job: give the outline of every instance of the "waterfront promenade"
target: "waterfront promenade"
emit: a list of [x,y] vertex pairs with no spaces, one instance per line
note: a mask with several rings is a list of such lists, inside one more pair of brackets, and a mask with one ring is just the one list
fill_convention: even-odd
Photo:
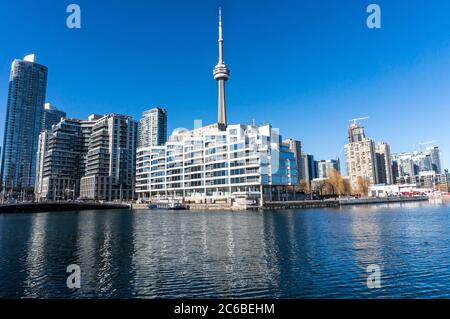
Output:
[[[266,201],[262,207],[257,204],[247,205],[232,205],[228,203],[212,203],[204,204],[206,203],[187,204],[186,207],[191,210],[219,211],[222,210],[271,210],[294,209],[305,209],[320,208],[337,207],[353,205],[368,205],[373,204],[396,203],[428,201],[428,196],[417,196],[415,197],[397,197],[375,198],[353,198],[349,199],[345,198],[339,199],[317,200],[280,201]],[[133,209],[148,209],[148,204],[133,204]]]
[[[353,205],[364,205],[390,203],[399,203],[408,202],[427,201],[429,197],[423,196],[416,197],[398,197],[376,198],[343,199],[327,200],[280,201],[273,201],[265,202],[263,207],[255,205],[241,206],[231,206],[227,204],[190,204],[186,207],[191,210],[209,210],[213,211],[226,210],[271,210],[294,209],[305,209],[320,208],[337,207]],[[80,202],[56,202],[52,203],[23,203],[0,205],[0,213],[42,212],[52,212],[92,210],[125,209],[131,208],[136,209],[148,209],[148,204],[132,204],[106,203],[100,203],[90,202],[86,203]]]
[[71,202],[55,202],[53,203],[23,203],[0,205],[0,213],[18,213],[41,212],[46,212],[75,211],[91,210],[122,209],[131,207],[127,204],[105,203],[93,203]]
[[397,197],[375,198],[357,198],[346,199],[324,200],[296,201],[267,202],[263,205],[262,209],[303,209],[316,208],[337,207],[353,205],[368,205],[373,204],[396,203],[426,201],[429,199],[425,196],[418,196],[416,197]]
[[395,203],[412,202],[423,201],[427,201],[430,199],[426,196],[416,196],[412,197],[384,197],[376,198],[378,197],[370,198],[345,199],[340,199],[339,202],[341,206],[354,205],[380,204],[389,203]]

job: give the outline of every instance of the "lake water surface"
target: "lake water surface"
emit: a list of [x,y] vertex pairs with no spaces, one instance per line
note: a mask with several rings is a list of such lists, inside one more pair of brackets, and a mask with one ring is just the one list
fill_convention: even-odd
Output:
[[[239,298],[450,298],[450,205],[426,203],[417,203],[348,207],[336,209],[291,210],[271,212],[207,212],[181,211],[175,212],[118,210],[28,214],[0,214],[0,298]],[[73,290],[66,287],[66,266],[77,263],[81,269],[81,289]],[[377,264],[381,270],[381,289],[367,288],[367,266]]]

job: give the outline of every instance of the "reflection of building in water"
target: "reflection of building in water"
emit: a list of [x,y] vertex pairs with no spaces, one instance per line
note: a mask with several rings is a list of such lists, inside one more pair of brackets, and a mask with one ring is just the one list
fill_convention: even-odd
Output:
[[27,285],[24,291],[24,296],[33,297],[45,298],[40,293],[42,286],[49,275],[46,265],[48,261],[46,254],[46,248],[48,248],[47,236],[48,218],[49,214],[36,214],[32,216],[31,227],[31,233],[27,248],[26,265],[27,277],[26,281]]
[[[171,232],[175,233],[176,229],[170,226],[164,222],[164,216],[160,216],[156,219],[149,218],[144,215],[136,214],[133,219],[131,231],[133,246],[133,253],[131,257],[131,261],[133,277],[130,282],[130,289],[135,296],[146,296],[150,295],[157,296],[164,285],[164,278],[166,274],[173,274],[174,270],[166,266],[171,262],[176,263],[175,258],[170,260],[177,251],[178,239],[180,234],[173,238],[173,242],[166,242]],[[170,283],[168,280],[167,284],[169,287]]]
[[241,292],[252,291],[257,292],[262,291],[268,286],[276,286],[275,280],[280,276],[273,250],[266,241],[264,221],[260,216],[254,217],[227,213],[213,216],[206,214],[197,214],[185,216],[178,216],[174,223],[174,216],[161,216],[157,219],[136,217],[133,223],[133,254],[131,262],[133,266],[132,291],[137,296],[152,295],[162,297],[172,295],[197,296],[208,295],[213,291],[217,292],[217,297],[233,297]]
[[[77,263],[81,268],[83,277],[81,278],[85,282],[92,283],[92,287],[99,281],[96,275],[98,262],[97,245],[98,240],[97,231],[96,214],[92,213],[84,213],[78,215],[78,226],[76,235],[77,239],[75,249],[75,254],[77,257]],[[82,289],[83,293],[88,293],[84,285],[82,283]]]
[[352,245],[353,251],[357,265],[365,268],[367,265],[374,264],[383,264],[383,258],[381,249],[382,245],[382,236],[380,226],[379,215],[374,213],[380,208],[378,207],[359,207],[355,209],[355,213],[351,215],[351,231],[353,236],[352,241]]
[[[133,215],[127,216],[121,213],[110,212],[106,214],[99,214],[95,212],[83,212],[78,215],[77,236],[75,253],[77,257],[76,263],[81,267],[82,273],[82,286],[81,291],[83,296],[87,295],[103,297],[122,297],[130,296],[129,292],[130,288],[128,284],[131,280],[132,272],[132,266],[131,253],[134,249],[130,232]],[[89,284],[83,286],[83,281]],[[91,291],[87,290],[89,287]]]

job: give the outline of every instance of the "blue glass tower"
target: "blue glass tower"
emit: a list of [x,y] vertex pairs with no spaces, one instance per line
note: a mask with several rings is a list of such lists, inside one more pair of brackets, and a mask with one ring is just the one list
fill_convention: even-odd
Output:
[[50,103],[45,103],[42,115],[42,119],[41,130],[51,130],[54,124],[58,124],[61,120],[61,119],[66,118],[67,114],[63,111],[60,110],[55,107]]
[[10,76],[6,118],[0,179],[4,191],[8,192],[17,193],[31,190],[34,186],[35,178],[36,159],[38,139],[42,124],[42,115],[46,92],[48,69],[44,66],[37,63],[35,55],[28,55],[22,60],[14,60],[12,64]]

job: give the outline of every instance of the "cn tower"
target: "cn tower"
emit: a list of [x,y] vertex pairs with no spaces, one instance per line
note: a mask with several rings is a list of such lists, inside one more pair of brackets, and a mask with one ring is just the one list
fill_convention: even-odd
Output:
[[221,10],[219,7],[219,37],[218,41],[219,53],[219,59],[217,64],[214,69],[214,78],[218,83],[218,125],[221,130],[225,130],[227,126],[226,108],[225,89],[225,82],[229,79],[230,72],[224,62],[224,51],[223,47],[222,26]]

